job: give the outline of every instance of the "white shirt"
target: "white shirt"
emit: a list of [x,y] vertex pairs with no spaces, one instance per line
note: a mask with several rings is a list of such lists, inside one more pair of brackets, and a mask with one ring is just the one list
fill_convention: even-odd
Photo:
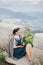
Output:
[[[15,35],[14,37],[13,46],[16,46],[17,45],[17,41],[14,39],[20,40],[20,36],[19,35]],[[23,42],[22,37],[21,38],[21,42]]]

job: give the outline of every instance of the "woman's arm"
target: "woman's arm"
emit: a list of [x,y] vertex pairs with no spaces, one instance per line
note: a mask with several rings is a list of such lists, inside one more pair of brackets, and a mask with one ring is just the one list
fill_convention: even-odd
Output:
[[13,46],[13,48],[20,48],[24,47],[20,45],[18,46]]

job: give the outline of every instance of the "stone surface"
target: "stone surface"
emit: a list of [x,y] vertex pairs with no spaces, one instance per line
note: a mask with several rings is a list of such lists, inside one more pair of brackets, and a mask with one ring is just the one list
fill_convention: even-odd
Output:
[[30,61],[27,59],[28,58],[24,56],[24,57],[18,60],[12,59],[13,58],[8,58],[5,60],[9,63],[19,65],[30,65]]
[[[22,28],[24,27],[21,26],[17,26],[12,24],[5,23],[1,23],[0,21],[0,48],[4,49],[2,50],[7,50],[7,45],[9,44],[9,40],[10,40],[12,36],[12,32],[14,28],[18,28],[19,27],[20,29],[20,33],[22,36],[23,32]],[[22,31],[21,32],[21,30],[22,30]]]
[[28,59],[26,55],[20,59],[17,60],[16,58],[12,59],[13,58],[9,57],[7,52],[5,51],[2,52],[5,57],[6,55],[6,62],[11,64],[22,65],[28,65],[29,64],[30,65],[30,61]]
[[38,48],[33,47],[33,59],[35,59],[35,58],[40,60],[41,64],[43,65],[43,50],[42,50]]
[[28,65],[28,64],[31,65],[41,65],[40,59],[37,57],[36,57],[31,61],[28,60],[27,55],[26,55],[20,59],[18,61],[16,58],[12,59],[13,58],[9,57],[7,52],[5,51],[3,51],[3,55],[7,56],[6,57],[6,62],[10,64],[11,64],[15,65],[13,64],[18,65],[25,65],[23,64]]
[[34,46],[38,48],[43,49],[43,33],[37,33],[34,35],[34,39],[33,42]]
[[[41,61],[42,65],[43,65],[43,33],[38,33],[34,35],[33,44],[34,44],[34,47],[33,47],[33,61],[32,62],[34,62],[35,64],[36,65],[37,63],[40,63]],[[0,23],[0,47],[1,49],[7,50],[7,46],[9,44],[9,41],[12,36],[12,31],[14,29],[14,25],[11,25],[11,24]],[[7,55],[5,51],[2,53],[5,54],[7,57],[6,57],[6,61],[13,64],[16,64],[16,65],[30,65],[30,63],[29,60],[27,59],[27,56],[24,56],[24,57],[18,60],[15,60],[15,59],[14,60],[12,58],[9,58]],[[25,31],[23,29],[20,30],[20,33],[22,33],[22,31],[21,30]],[[37,59],[37,61],[35,59]],[[38,59],[40,59],[38,60]],[[40,60],[40,62],[39,61]],[[35,60],[35,61],[34,60]]]
[[32,65],[41,65],[40,60],[39,59],[35,59],[29,64]]

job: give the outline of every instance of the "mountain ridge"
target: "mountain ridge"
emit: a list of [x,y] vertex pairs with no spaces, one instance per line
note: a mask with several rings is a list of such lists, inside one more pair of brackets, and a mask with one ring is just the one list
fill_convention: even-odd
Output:
[[37,18],[41,17],[42,19],[43,15],[43,12],[36,12],[30,13],[18,12],[14,12],[10,10],[4,8],[0,8],[0,16],[6,15],[4,16],[7,16],[5,17],[10,16],[10,18],[15,18],[26,19],[30,19]]

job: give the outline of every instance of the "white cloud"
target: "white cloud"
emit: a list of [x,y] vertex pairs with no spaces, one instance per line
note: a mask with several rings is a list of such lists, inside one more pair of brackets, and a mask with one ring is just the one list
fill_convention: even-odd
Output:
[[37,4],[42,0],[28,0],[33,4]]
[[41,11],[42,13],[43,9],[43,0],[0,0],[0,7],[12,10],[12,11],[21,12],[28,12]]
[[7,4],[7,0],[0,0],[0,4]]
[[38,3],[43,1],[43,0],[8,0],[8,2],[16,2],[14,1],[18,2],[16,1],[23,2],[27,2],[33,4],[38,4]]
[[40,6],[35,6],[33,5],[32,7],[32,5],[28,7],[26,6],[27,7],[23,6],[23,8],[20,4],[20,6],[15,6],[17,7],[14,6],[4,7],[14,12],[43,12],[43,8]]
[[18,2],[31,4],[37,4],[35,5],[42,3],[43,1],[43,0],[0,0],[0,4],[2,5],[5,4],[9,4],[18,3]]
[[0,3],[8,3],[19,2],[27,2],[33,4],[37,4],[42,1],[43,1],[43,0],[0,0]]

